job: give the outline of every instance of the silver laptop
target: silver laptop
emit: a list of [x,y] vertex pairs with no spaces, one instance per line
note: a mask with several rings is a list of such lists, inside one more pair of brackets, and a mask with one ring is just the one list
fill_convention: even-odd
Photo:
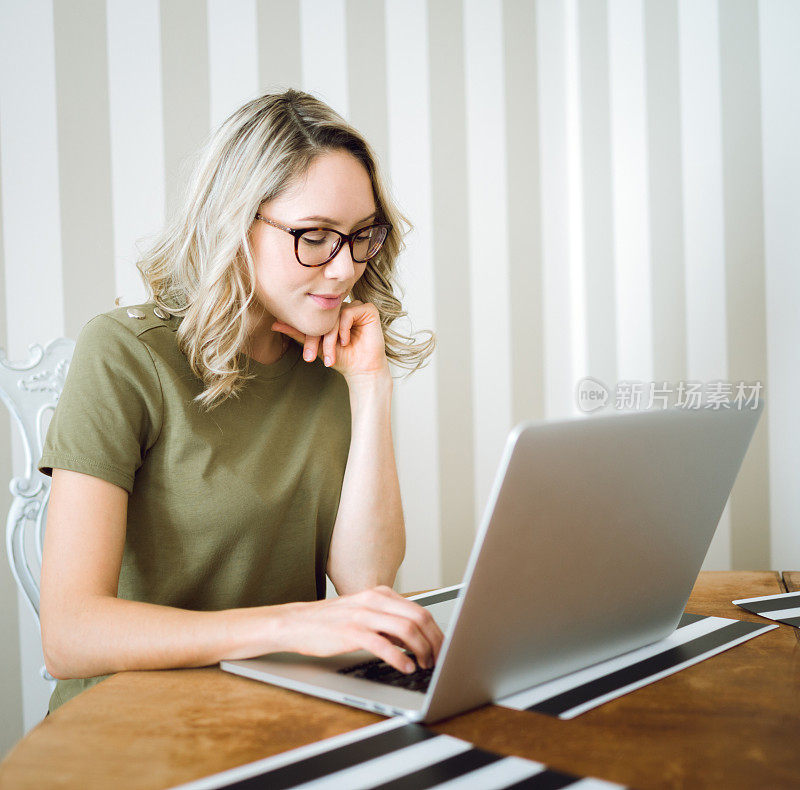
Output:
[[412,598],[429,609],[446,636],[435,668],[404,675],[365,650],[321,658],[286,652],[220,663],[225,671],[384,714],[432,723],[661,639],[675,630],[706,554],[763,407],[763,401],[754,408],[678,408],[521,423],[510,432],[461,584]]

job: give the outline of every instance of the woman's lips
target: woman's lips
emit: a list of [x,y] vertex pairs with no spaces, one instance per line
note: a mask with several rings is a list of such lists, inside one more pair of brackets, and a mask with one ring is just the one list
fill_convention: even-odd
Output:
[[341,303],[343,299],[343,296],[331,299],[312,294],[308,294],[319,306],[325,309],[332,309],[338,307]]

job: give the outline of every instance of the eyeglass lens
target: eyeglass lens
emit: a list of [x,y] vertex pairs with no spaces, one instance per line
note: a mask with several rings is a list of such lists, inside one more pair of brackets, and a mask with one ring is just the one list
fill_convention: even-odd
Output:
[[[333,231],[322,229],[314,229],[300,235],[296,249],[300,260],[305,265],[320,265],[330,258],[341,237]],[[387,227],[373,227],[365,229],[356,236],[353,242],[353,259],[358,262],[365,262],[377,254],[384,242],[387,234]]]

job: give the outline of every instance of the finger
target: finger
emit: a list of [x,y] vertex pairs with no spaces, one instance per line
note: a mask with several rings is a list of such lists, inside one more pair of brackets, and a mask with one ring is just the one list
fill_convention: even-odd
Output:
[[414,623],[429,644],[434,661],[438,660],[439,653],[444,640],[444,635],[433,617],[428,610],[416,603],[408,600],[387,586],[382,585],[356,594],[366,606],[375,611],[384,612],[401,617]]
[[339,329],[342,339],[342,345],[347,345],[350,339],[350,331],[356,314],[351,310],[341,312],[339,323]]
[[338,324],[337,320],[337,326],[323,337],[323,348],[322,350],[324,362],[326,366],[331,366],[334,364],[336,357],[336,346],[339,333]]
[[438,660],[444,640],[444,634],[429,611],[429,610],[413,602],[405,601],[412,607],[409,613],[404,615],[414,622],[424,637],[431,646],[432,660],[434,663]]
[[303,356],[304,360],[308,362],[315,360],[318,355],[319,340],[319,336],[309,336],[311,335],[305,337]]
[[372,653],[400,671],[406,673],[413,672],[416,668],[413,661],[400,649],[392,644],[387,638],[369,630],[365,630],[362,636],[361,643],[362,647]]
[[434,655],[432,645],[421,631],[416,622],[407,618],[385,612],[379,612],[369,609],[362,609],[358,616],[358,621],[373,631],[389,636],[398,641],[415,655],[420,666],[426,668],[432,667],[434,663]]
[[288,336],[289,337],[302,344],[305,339],[305,335],[295,328],[281,322],[275,322],[271,327],[272,330]]
[[351,304],[345,314],[344,310],[342,316],[347,341],[349,342],[352,329],[354,326],[358,334],[360,327],[375,323],[380,327],[380,314],[375,304],[360,302],[361,301]]
[[397,611],[404,616],[415,621],[432,646],[434,655],[434,660],[438,660],[441,648],[444,641],[444,634],[429,610],[417,603],[406,598],[387,586],[380,586],[374,589],[387,597],[396,601],[399,607]]
[[[438,658],[441,648],[439,648],[436,652],[432,652],[431,664],[427,668],[433,668],[438,662]],[[404,643],[399,639],[395,641],[396,638],[390,635],[388,635],[393,644],[397,644],[401,647],[405,648]],[[420,666],[424,666],[422,661],[420,659]]]

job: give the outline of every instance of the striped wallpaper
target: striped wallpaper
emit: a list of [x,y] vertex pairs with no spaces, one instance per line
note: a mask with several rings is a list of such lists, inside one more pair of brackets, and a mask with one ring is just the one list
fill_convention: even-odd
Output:
[[[314,92],[361,129],[378,151],[401,207],[415,225],[399,265],[411,329],[436,329],[438,352],[429,366],[396,386],[392,418],[409,544],[396,589],[415,590],[459,582],[508,431],[519,420],[578,415],[574,388],[587,375],[613,386],[620,381],[761,381],[768,404],[706,561],[705,568],[800,568],[799,433],[793,395],[800,390],[800,313],[794,303],[800,293],[800,5],[792,0],[91,0],[0,0],[0,310],[0,339],[12,358],[24,358],[28,344],[76,334],[92,315],[145,297],[134,266],[136,240],[157,231],[187,175],[191,156],[214,126],[256,93],[295,87]],[[6,633],[20,632],[20,642],[1,646],[3,707],[25,712],[0,735],[0,751],[44,715],[47,689],[38,677],[38,637],[28,610],[15,606],[9,572],[0,570],[0,613]],[[0,474],[7,480],[19,452],[6,421],[0,419]]]

